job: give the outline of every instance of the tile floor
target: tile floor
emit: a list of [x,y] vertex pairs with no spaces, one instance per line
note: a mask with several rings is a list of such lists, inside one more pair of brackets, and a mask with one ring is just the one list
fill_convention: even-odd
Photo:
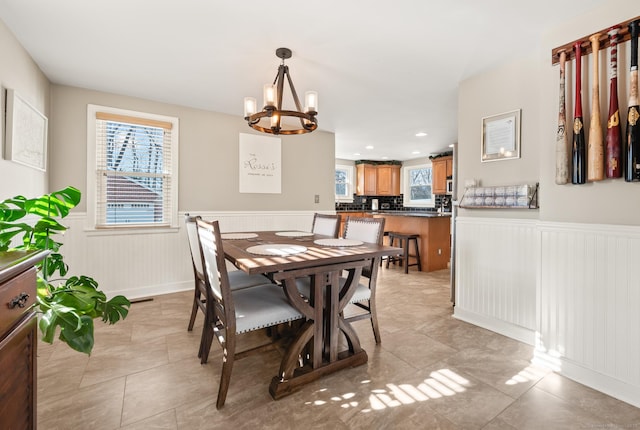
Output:
[[[188,292],[158,296],[151,301],[134,304],[127,319],[113,326],[96,325],[96,347],[91,357],[73,351],[61,343],[39,345],[38,412],[39,430],[66,429],[296,429],[332,428],[337,429],[619,429],[640,428],[640,409],[612,398],[531,364],[532,347],[452,318],[452,307],[449,301],[449,271],[403,274],[401,269],[381,270],[378,290],[379,318],[382,331],[382,345],[376,347],[368,320],[353,323],[370,358],[366,365],[340,371],[304,387],[301,391],[275,402],[267,392],[271,377],[277,373],[280,354],[276,350],[236,361],[225,407],[219,411],[215,408],[221,357],[219,345],[214,344],[208,365],[200,365],[197,356],[202,316],[193,332],[186,332],[192,294]],[[247,342],[256,341],[255,336],[247,336]]]

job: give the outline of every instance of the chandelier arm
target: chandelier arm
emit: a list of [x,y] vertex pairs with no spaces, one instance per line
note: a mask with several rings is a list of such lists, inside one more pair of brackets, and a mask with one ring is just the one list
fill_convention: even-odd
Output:
[[298,96],[293,83],[292,78],[291,78],[287,68],[285,72],[290,88],[296,107],[296,109],[300,112],[302,112],[302,110]]
[[277,110],[281,110],[282,108],[283,91],[284,83],[284,75],[287,74],[288,76],[288,67],[284,65],[280,65],[278,70],[277,83]]

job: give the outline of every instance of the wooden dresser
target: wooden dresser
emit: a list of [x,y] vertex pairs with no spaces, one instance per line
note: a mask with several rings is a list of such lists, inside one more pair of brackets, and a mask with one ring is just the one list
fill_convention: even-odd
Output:
[[0,427],[8,429],[36,429],[36,356],[38,337],[36,312],[32,306],[36,300],[36,272],[34,265],[46,256],[48,252],[36,251],[31,252],[14,251],[0,253]]

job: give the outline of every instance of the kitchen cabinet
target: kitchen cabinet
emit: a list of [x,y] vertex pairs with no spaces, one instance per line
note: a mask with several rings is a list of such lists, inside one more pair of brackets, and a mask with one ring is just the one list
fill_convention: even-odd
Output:
[[356,165],[357,173],[356,194],[362,196],[393,196],[400,195],[400,165],[396,164],[385,164],[361,163]]
[[446,186],[447,178],[452,176],[453,166],[453,156],[446,156],[432,160],[432,193],[439,195],[446,194],[447,190]]
[[385,218],[385,230],[410,234],[419,234],[419,247],[422,271],[429,272],[448,268],[450,262],[451,244],[450,239],[451,217],[439,215],[429,216],[412,216],[409,214],[400,215],[386,214],[373,214],[374,218]]
[[13,429],[36,429],[36,354],[38,338],[36,312],[32,306],[36,300],[36,270],[33,265],[46,256],[47,252],[35,251],[26,252],[20,251],[0,252],[0,325],[0,373],[2,377],[2,384],[0,408],[0,417],[2,417],[2,428]]
[[376,195],[377,166],[372,164],[367,164],[364,163],[356,165],[357,173],[357,181],[356,194],[361,196],[364,195]]
[[376,195],[385,196],[395,196],[400,194],[400,165],[378,165],[376,171],[377,176],[376,181]]

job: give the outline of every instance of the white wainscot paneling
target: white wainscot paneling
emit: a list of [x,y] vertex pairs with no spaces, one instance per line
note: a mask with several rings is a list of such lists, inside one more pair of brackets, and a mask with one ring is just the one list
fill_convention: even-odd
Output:
[[[179,228],[162,231],[129,230],[105,231],[86,230],[86,214],[72,214],[63,221],[70,227],[63,238],[65,261],[70,265],[70,275],[82,274],[94,277],[108,296],[122,294],[131,299],[186,290],[193,288],[193,275],[186,233],[182,221]],[[219,220],[222,232],[272,230],[310,230],[314,212],[304,211],[278,212],[265,212],[247,211],[245,212],[189,212],[193,215],[199,215],[208,220]]]
[[562,374],[618,398],[640,407],[640,228],[623,226],[553,223],[541,223],[541,269],[539,295],[539,331],[536,346],[536,359],[547,364]]
[[454,316],[460,319],[530,344],[535,342],[536,314],[537,252],[538,246],[536,220],[472,218],[468,217],[456,217],[456,297]]

